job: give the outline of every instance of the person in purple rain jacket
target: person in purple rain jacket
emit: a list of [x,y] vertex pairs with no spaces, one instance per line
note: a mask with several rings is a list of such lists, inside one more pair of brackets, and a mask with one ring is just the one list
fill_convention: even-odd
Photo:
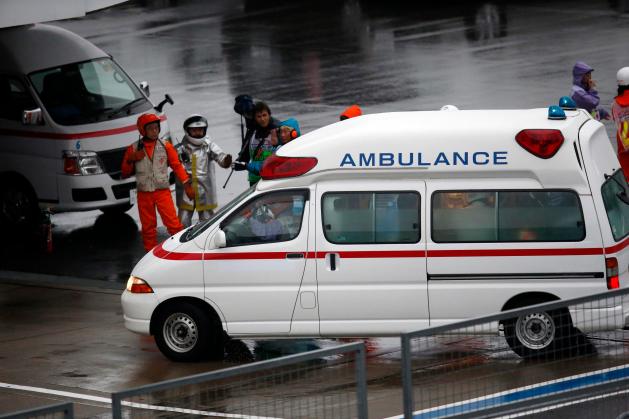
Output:
[[571,97],[575,102],[578,108],[582,108],[588,111],[596,120],[610,119],[609,113],[601,107],[598,107],[600,100],[596,87],[596,83],[592,78],[592,71],[595,70],[583,61],[577,61],[573,68],[573,85],[571,91]]

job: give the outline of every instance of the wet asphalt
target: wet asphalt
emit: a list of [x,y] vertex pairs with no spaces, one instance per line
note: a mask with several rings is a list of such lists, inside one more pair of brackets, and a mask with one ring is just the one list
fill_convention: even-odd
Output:
[[[149,81],[153,101],[157,103],[168,92],[176,104],[165,107],[175,139],[182,136],[181,122],[191,113],[205,114],[210,122],[209,133],[222,148],[235,155],[240,145],[240,119],[233,109],[235,95],[248,94],[268,102],[277,118],[297,117],[304,133],[334,122],[345,107],[357,102],[366,113],[411,110],[435,110],[448,103],[463,109],[489,109],[546,107],[570,91],[572,64],[581,59],[593,66],[603,104],[610,104],[615,92],[615,72],[629,63],[629,16],[619,13],[615,1],[535,1],[495,2],[457,1],[437,4],[397,1],[217,1],[149,0],[133,1],[77,19],[54,23],[78,33],[114,56],[136,82]],[[168,362],[157,350],[153,340],[129,333],[122,324],[118,294],[134,265],[143,255],[137,211],[134,207],[126,214],[114,216],[95,211],[53,215],[53,251],[46,254],[38,242],[25,238],[4,238],[0,261],[0,307],[0,366],[2,381],[106,397],[111,391],[238,364],[239,360],[184,365]],[[372,418],[402,413],[397,351],[390,342],[381,342],[369,366]],[[5,390],[0,393],[0,412],[58,401],[49,395]],[[229,171],[216,170],[220,204],[224,204],[248,186],[244,175],[236,172],[225,189],[221,189]],[[82,400],[79,417],[107,417],[105,404]],[[274,346],[255,354],[253,344],[247,343],[254,357],[276,356],[284,351]],[[501,363],[485,359],[488,369],[501,371]],[[520,360],[510,356],[500,361],[515,366]],[[159,238],[168,238],[162,226]]]

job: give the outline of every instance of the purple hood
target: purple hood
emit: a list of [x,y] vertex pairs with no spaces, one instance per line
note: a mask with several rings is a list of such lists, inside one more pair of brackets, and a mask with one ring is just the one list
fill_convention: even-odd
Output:
[[589,72],[595,70],[583,61],[577,61],[573,68],[573,84],[581,87],[586,89],[586,85],[583,85],[582,80],[583,76]]

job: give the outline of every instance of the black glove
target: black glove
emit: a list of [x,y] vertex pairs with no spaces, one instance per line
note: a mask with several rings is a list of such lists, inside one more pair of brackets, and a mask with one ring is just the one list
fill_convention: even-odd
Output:
[[232,167],[235,171],[239,171],[246,170],[247,168],[247,163],[239,161],[236,161],[232,163]]

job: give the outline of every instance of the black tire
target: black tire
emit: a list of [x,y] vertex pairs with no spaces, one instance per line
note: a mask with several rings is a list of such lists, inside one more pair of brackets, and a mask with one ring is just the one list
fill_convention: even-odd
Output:
[[0,178],[3,187],[0,190],[0,224],[5,232],[29,231],[35,229],[41,221],[41,213],[36,195],[31,186],[22,178],[15,176],[7,176]]
[[222,359],[224,355],[224,333],[219,322],[197,305],[186,302],[181,302],[164,307],[155,316],[155,339],[158,347],[163,354],[172,361],[183,362],[190,362],[211,359]]
[[101,208],[100,211],[104,213],[105,214],[120,214],[125,213],[133,207],[133,204],[129,203],[123,203],[125,204],[120,204],[113,206]]
[[571,318],[568,310],[564,308],[545,312],[536,312],[503,321],[505,339],[512,350],[522,358],[531,359],[553,359],[563,357],[569,353],[572,332],[578,330],[573,328]]

